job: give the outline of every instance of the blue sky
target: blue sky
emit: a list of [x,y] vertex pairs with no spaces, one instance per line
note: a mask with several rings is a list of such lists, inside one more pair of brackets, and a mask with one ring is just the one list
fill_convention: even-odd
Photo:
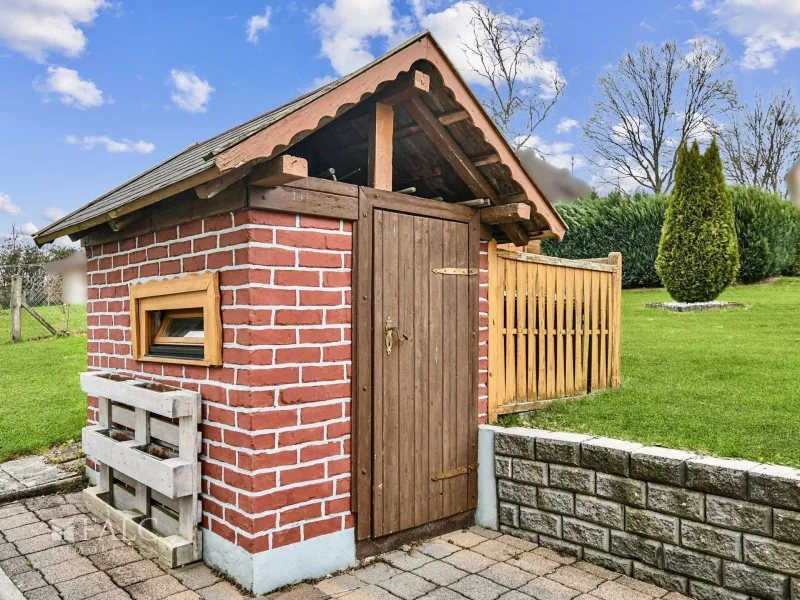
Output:
[[[283,2],[240,0],[234,2],[171,0],[167,2],[92,0],[0,0],[0,140],[0,232],[7,233],[13,224],[31,231],[87,202],[188,145],[207,138],[355,68],[419,30],[430,27],[459,65],[458,36],[465,26],[466,6],[445,0],[339,0]],[[552,116],[536,132],[536,142],[560,165],[577,161],[576,174],[590,181],[593,175],[585,160],[579,124],[591,115],[597,75],[639,43],[711,37],[725,45],[731,57],[730,72],[744,101],[750,101],[755,90],[768,92],[785,82],[796,89],[800,68],[800,0],[712,0],[630,1],[562,0],[548,3],[511,0],[490,7],[541,21],[546,41],[540,57],[547,69],[557,69],[568,85]]]

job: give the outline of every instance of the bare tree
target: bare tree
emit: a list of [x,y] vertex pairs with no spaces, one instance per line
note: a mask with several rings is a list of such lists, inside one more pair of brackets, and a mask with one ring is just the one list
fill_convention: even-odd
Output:
[[532,138],[535,130],[544,120],[561,97],[566,84],[554,63],[543,60],[540,55],[543,41],[541,25],[536,19],[523,19],[517,16],[494,12],[486,6],[478,2],[470,2],[473,13],[470,34],[459,39],[470,66],[486,83],[489,91],[480,98],[485,108],[511,144],[516,148],[524,147]]
[[722,148],[726,173],[729,179],[738,184],[755,186],[777,193],[786,193],[783,184],[783,177],[800,154],[800,114],[795,103],[792,90],[785,86],[779,91],[773,92],[766,107],[760,93],[756,93],[752,106],[744,105],[732,117],[721,133]]
[[689,140],[705,138],[715,134],[717,117],[733,108],[736,103],[736,91],[732,80],[722,74],[729,61],[722,47],[708,40],[698,39],[691,42],[690,52],[684,55],[676,41],[669,41],[657,48],[652,45],[641,45],[635,53],[628,53],[620,60],[616,69],[606,71],[598,77],[599,99],[595,102],[593,115],[584,123],[583,134],[593,154],[588,158],[596,168],[601,179],[618,188],[621,180],[632,182],[638,187],[658,193],[670,191],[673,181],[678,149]]

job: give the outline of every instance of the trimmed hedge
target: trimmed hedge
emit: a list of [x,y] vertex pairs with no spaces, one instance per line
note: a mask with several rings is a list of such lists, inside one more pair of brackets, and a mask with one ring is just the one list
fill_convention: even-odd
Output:
[[[572,203],[557,204],[556,208],[569,228],[562,243],[551,239],[542,241],[542,252],[547,255],[578,259],[603,257],[614,251],[622,252],[623,259],[623,288],[662,287],[655,269],[655,263],[667,205],[667,196],[637,193],[630,196],[614,193],[604,197],[595,197]],[[800,214],[791,204],[777,195],[755,188],[733,186],[729,188],[734,209],[741,267],[740,276],[747,284],[781,274],[800,275]]]

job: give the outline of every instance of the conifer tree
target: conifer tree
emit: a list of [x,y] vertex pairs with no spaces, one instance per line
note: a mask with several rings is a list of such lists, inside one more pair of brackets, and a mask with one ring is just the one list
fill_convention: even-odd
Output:
[[656,263],[656,268],[665,287],[674,300],[685,302],[701,302],[715,300],[723,290],[735,280],[739,269],[739,257],[732,204],[725,180],[717,142],[713,140],[704,156],[700,154],[696,140],[689,151],[683,147],[679,153],[675,184],[668,206]]

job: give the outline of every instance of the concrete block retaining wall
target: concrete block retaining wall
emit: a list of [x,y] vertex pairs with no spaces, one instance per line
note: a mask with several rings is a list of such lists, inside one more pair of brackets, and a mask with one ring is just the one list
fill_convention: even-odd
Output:
[[800,599],[800,470],[745,461],[698,456],[681,451],[583,435],[518,428],[483,427],[482,438],[494,436],[494,477],[497,493],[497,517],[500,530],[659,586],[704,600],[745,600],[750,596],[771,600]]

